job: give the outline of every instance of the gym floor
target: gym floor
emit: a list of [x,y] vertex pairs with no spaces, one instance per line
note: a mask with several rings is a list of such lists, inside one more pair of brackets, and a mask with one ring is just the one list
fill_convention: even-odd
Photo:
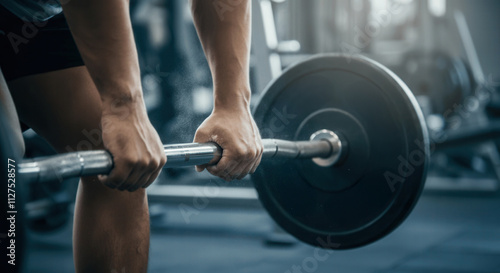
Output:
[[[187,225],[181,215],[177,206],[155,207],[152,211],[157,209],[166,212],[162,217],[154,217],[152,230],[149,273],[172,272],[231,272],[292,272],[391,273],[431,273],[435,272],[444,273],[458,272],[463,273],[489,273],[500,272],[500,199],[498,194],[475,193],[459,194],[425,191],[417,206],[411,215],[398,229],[388,236],[370,245],[355,250],[326,252],[298,242],[286,245],[266,244],[265,239],[273,230],[272,221],[263,210],[214,209],[209,206],[198,214],[191,217],[191,222]],[[71,235],[71,226],[67,226],[64,230],[44,235],[32,234],[30,251],[28,257],[28,272],[74,272],[72,258]],[[112,273],[129,273],[123,269],[118,269]]]

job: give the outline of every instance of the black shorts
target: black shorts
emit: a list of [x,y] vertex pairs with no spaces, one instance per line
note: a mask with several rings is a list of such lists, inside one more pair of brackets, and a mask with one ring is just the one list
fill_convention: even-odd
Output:
[[63,69],[82,65],[84,64],[65,19],[62,13],[53,17],[47,21],[43,22],[27,22],[22,20],[10,12],[0,5],[0,67],[6,80],[9,81],[20,77]]

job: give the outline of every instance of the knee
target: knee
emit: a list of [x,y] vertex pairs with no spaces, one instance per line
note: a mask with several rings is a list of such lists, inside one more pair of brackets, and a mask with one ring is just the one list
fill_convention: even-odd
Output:
[[20,157],[23,157],[25,153],[25,146],[24,139],[21,133],[19,133],[18,136],[15,137],[16,147],[18,147],[18,151],[20,155]]
[[[22,158],[24,156],[25,150],[25,145],[23,136],[22,132],[20,128],[19,121],[15,119],[8,118],[5,122],[6,126],[4,129],[5,129],[6,136],[4,136],[4,140],[5,138],[13,149],[13,151],[18,158]],[[1,121],[4,122],[4,120]]]
[[147,200],[146,193],[146,189],[141,188],[133,192],[123,191],[118,190],[110,188],[104,185],[97,177],[93,176],[94,177],[83,177],[80,181],[80,190],[83,198],[90,198],[95,201],[106,201],[104,202],[112,201],[115,203],[132,203],[136,204],[145,202]]

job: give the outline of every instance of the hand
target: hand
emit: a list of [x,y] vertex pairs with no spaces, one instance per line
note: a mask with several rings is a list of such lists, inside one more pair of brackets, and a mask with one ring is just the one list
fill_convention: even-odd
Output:
[[263,151],[263,147],[259,131],[248,108],[244,107],[232,109],[227,108],[215,109],[212,113],[200,126],[196,132],[194,142],[202,143],[209,142],[216,142],[223,150],[222,157],[219,162],[215,165],[210,166],[206,165],[196,166],[196,170],[200,172],[206,169],[212,174],[228,181],[235,179],[241,179],[249,173],[254,173],[260,163]]
[[101,120],[102,130],[102,137],[105,148],[112,154],[114,162],[114,166],[109,175],[99,177],[100,181],[109,187],[132,192],[140,188],[146,188],[154,181],[159,174],[163,166],[166,162],[166,158],[162,144],[158,135],[148,118],[145,107],[141,100],[140,102],[123,105],[114,108],[110,111],[103,111],[103,115]]

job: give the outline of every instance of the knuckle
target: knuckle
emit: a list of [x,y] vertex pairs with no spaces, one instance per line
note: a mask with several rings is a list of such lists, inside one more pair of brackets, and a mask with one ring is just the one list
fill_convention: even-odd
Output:
[[150,161],[149,164],[149,168],[151,171],[155,171],[157,168],[158,170],[158,168],[160,164],[160,160],[158,159],[154,159]]
[[263,147],[262,142],[258,147],[259,155],[262,155],[264,151],[264,145]]
[[155,160],[159,163],[163,160],[167,159],[166,158],[166,156],[164,152],[163,151],[159,153],[158,153],[156,157],[155,156]]
[[149,158],[142,158],[140,159],[136,162],[136,166],[137,165],[142,168],[146,168],[150,165],[150,161],[151,162]]
[[254,152],[247,152],[245,156],[243,158],[244,162],[248,163],[248,162],[252,161],[255,157],[256,156],[252,153]]
[[151,151],[147,150],[141,157],[139,160],[144,160],[148,162],[154,158],[156,154]]
[[258,150],[255,148],[251,149],[250,148],[249,154],[249,158],[252,159],[256,158],[258,154]]
[[236,148],[234,152],[236,156],[236,157],[241,158],[245,158],[247,155],[247,149],[242,147],[238,147],[240,148]]
[[127,156],[129,157],[126,157],[121,160],[117,163],[122,163],[125,167],[130,168],[131,168],[136,165],[137,161],[138,161],[137,158],[131,156]]
[[157,159],[156,163],[158,168],[163,166],[165,161],[167,160],[163,157],[161,157]]
[[158,167],[162,167],[166,164],[167,160],[166,156],[163,156],[160,161],[160,166]]

